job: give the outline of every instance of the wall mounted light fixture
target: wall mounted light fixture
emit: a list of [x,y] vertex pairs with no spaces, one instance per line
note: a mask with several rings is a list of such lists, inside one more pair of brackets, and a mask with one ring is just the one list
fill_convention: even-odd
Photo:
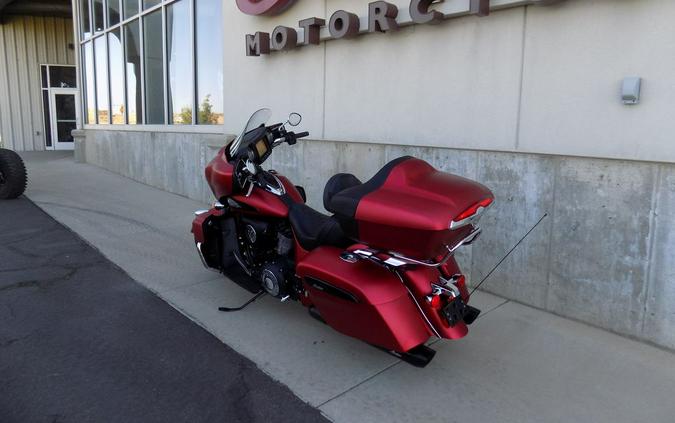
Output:
[[622,100],[624,105],[635,105],[640,102],[641,82],[641,77],[628,77],[623,80],[622,89]]

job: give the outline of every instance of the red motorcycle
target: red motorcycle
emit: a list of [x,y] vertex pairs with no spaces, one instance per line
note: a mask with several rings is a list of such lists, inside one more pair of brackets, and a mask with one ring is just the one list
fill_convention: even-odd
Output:
[[289,132],[286,126],[297,126],[302,118],[294,112],[286,122],[266,126],[272,112],[263,108],[252,115],[241,134],[220,151],[204,171],[209,185],[218,200],[211,209],[197,212],[192,227],[197,249],[205,266],[220,272],[256,295],[243,306],[235,308],[221,307],[222,311],[239,311],[265,293],[286,301],[297,300],[309,309],[311,315],[342,333],[365,341],[417,366],[428,365],[436,352],[424,345],[431,337],[457,339],[464,337],[481,311],[467,304],[470,298],[465,279],[453,257],[457,249],[476,240],[481,231],[476,225],[482,213],[492,204],[494,197],[490,190],[477,182],[439,171],[424,161],[411,157],[402,157],[389,162],[368,181],[362,182],[353,175],[342,172],[330,178],[325,187],[323,198],[324,207],[334,215],[327,216],[307,206],[304,190],[273,170],[265,171],[261,166],[277,147],[285,143],[291,145],[310,134]]

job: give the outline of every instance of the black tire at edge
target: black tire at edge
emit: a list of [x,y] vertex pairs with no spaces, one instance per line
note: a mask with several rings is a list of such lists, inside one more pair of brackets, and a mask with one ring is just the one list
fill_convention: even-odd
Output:
[[27,183],[27,178],[26,169],[23,161],[18,154],[11,150],[0,148],[0,170],[3,174],[5,180],[4,184],[0,184],[0,199],[13,199],[18,197],[24,193]]

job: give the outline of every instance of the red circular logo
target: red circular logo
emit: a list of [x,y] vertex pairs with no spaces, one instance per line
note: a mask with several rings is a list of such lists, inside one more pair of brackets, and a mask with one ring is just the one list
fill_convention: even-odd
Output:
[[238,7],[243,13],[251,15],[275,15],[282,12],[295,2],[295,0],[235,0]]

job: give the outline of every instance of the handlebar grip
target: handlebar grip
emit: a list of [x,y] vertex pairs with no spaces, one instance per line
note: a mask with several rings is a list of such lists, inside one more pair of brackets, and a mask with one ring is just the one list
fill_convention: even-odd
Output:
[[296,138],[301,138],[308,137],[310,135],[309,132],[305,132],[307,131],[303,132],[302,132],[295,135]]

